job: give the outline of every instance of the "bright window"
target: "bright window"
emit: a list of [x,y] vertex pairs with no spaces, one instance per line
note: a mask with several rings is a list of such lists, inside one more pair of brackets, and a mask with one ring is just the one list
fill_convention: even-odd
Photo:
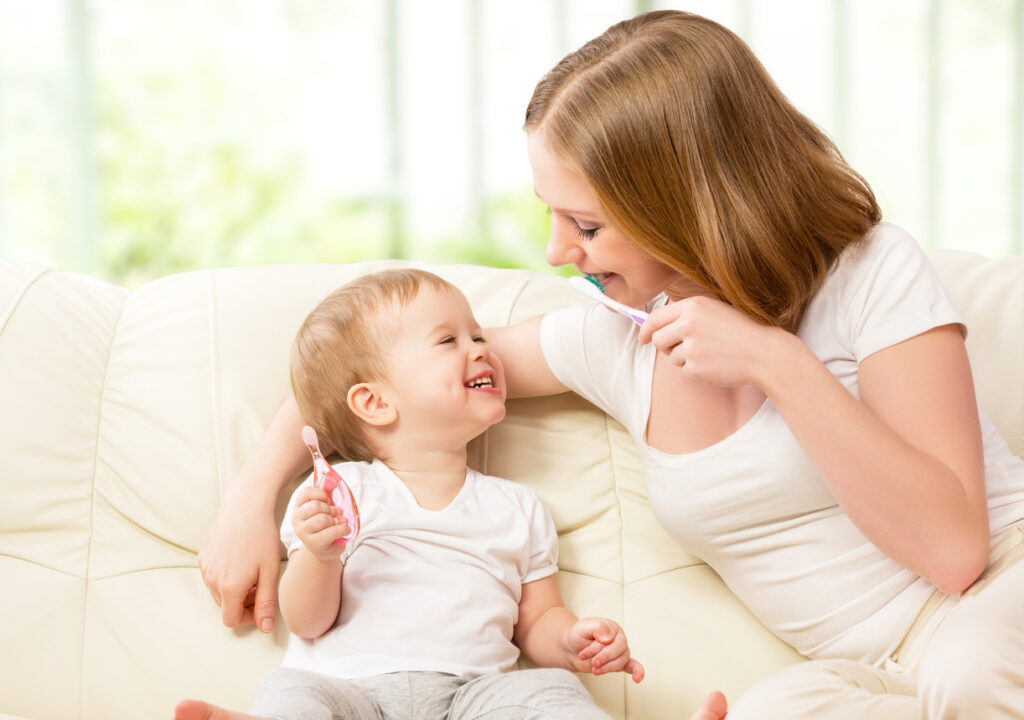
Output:
[[533,196],[520,125],[533,84],[559,57],[619,19],[656,7],[675,7],[709,15],[747,39],[789,98],[837,139],[843,153],[874,187],[888,219],[904,226],[929,247],[958,247],[995,255],[1024,251],[1024,132],[1022,0],[715,0],[675,3],[599,0],[175,0],[0,0],[0,255],[95,274],[130,286],[170,272],[225,265],[347,261],[393,256],[542,268],[547,218]]

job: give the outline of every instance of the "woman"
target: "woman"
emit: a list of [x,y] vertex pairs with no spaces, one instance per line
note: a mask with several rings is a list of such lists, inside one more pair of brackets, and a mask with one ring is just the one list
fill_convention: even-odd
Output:
[[[729,718],[1015,717],[1024,703],[1024,640],[1007,631],[1024,625],[1024,563],[1024,466],[977,411],[961,322],[918,244],[882,218],[869,185],[849,167],[829,139],[788,102],[744,43],[728,30],[699,16],[663,10],[622,22],[564,59],[536,86],[525,124],[536,192],[551,210],[550,264],[573,264],[619,302],[647,307],[651,317],[640,329],[599,307],[572,308],[487,334],[505,364],[510,395],[543,395],[573,389],[620,420],[637,441],[655,514],[667,531],[708,562],[763,623],[812,660],[762,680],[734,705]],[[272,500],[283,483],[303,469],[294,406],[286,402],[242,476],[263,490],[244,502],[230,496],[200,557],[205,576],[231,624],[240,620],[241,588],[253,585],[253,569],[239,583],[223,578],[225,538],[256,536],[274,544]],[[271,583],[260,582],[254,614],[265,619],[273,607]],[[276,557],[263,550],[260,577],[276,577]],[[706,717],[722,714],[716,702]]]

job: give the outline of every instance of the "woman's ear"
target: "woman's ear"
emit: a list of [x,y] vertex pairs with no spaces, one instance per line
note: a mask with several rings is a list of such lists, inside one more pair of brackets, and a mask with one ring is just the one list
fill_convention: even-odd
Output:
[[384,396],[380,387],[376,384],[363,382],[354,385],[348,390],[347,401],[352,412],[361,420],[371,425],[381,427],[389,425],[397,420],[397,410]]

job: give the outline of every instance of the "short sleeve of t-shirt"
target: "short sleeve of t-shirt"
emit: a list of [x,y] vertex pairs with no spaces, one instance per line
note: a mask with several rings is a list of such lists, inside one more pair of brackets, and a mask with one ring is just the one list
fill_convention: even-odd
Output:
[[522,577],[523,584],[538,580],[553,574],[557,571],[558,547],[558,539],[556,529],[551,514],[531,489],[520,485],[518,494],[522,497],[521,503],[525,516],[529,519],[530,535],[530,543],[528,565]]
[[[962,319],[950,301],[935,270],[924,251],[910,235],[896,226],[881,222],[861,243],[848,249],[811,304],[805,323],[819,311],[826,316],[836,336],[842,339],[857,362],[878,351],[944,324],[959,324],[962,333],[967,334]],[[808,334],[815,328],[807,327]]]
[[[649,395],[649,375],[655,349],[651,344],[641,346],[637,341],[639,329],[632,321],[596,303],[591,305],[575,306],[550,312],[542,319],[540,331],[542,351],[551,371],[566,387],[618,420],[634,433],[641,432],[646,419],[643,415],[644,398],[637,398],[634,389]],[[664,302],[662,298],[655,301],[654,305]]]

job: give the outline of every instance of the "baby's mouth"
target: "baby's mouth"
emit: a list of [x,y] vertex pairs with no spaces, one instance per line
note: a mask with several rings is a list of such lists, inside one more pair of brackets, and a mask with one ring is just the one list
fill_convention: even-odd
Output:
[[466,387],[473,389],[486,388],[494,388],[493,377],[489,376],[482,376],[474,379],[466,383]]

